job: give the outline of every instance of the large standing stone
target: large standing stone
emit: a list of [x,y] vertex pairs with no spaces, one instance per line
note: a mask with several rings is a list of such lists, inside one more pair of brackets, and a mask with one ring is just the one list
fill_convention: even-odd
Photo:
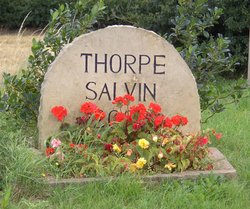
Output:
[[73,123],[76,117],[80,115],[80,107],[83,102],[87,101],[91,101],[95,103],[107,112],[112,110],[111,102],[115,97],[129,93],[134,95],[136,99],[136,103],[141,102],[148,104],[153,101],[158,103],[163,107],[163,112],[170,116],[177,114],[181,114],[188,117],[189,123],[184,130],[187,132],[195,132],[200,130],[200,108],[198,92],[195,80],[189,68],[174,47],[158,35],[153,32],[142,29],[129,26],[113,26],[83,35],[77,38],[70,44],[64,47],[56,59],[51,65],[45,76],[41,92],[41,100],[38,123],[40,143],[43,148],[44,141],[52,134],[58,130],[60,124],[52,115],[50,111],[53,106],[62,105],[66,107],[69,111],[66,122]]

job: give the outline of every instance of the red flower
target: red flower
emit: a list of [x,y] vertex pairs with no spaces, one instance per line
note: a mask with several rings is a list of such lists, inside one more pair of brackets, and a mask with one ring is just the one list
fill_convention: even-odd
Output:
[[207,144],[209,140],[208,139],[207,137],[201,137],[203,138],[199,138],[198,144],[202,147]]
[[217,140],[221,139],[222,135],[222,133],[215,133],[215,137]]
[[69,145],[72,149],[73,147],[74,149],[75,145],[74,143],[70,143]]
[[108,152],[112,152],[113,146],[112,144],[104,144],[104,149],[108,151]]
[[123,98],[129,102],[129,101],[132,102],[136,99],[133,98],[135,97],[129,94],[126,94]]
[[112,101],[112,104],[117,104],[122,106],[123,105],[127,105],[130,103],[128,102],[133,102],[134,100],[134,96],[130,95],[131,94],[127,94],[123,96],[124,97],[120,96],[115,98],[116,99]]
[[155,103],[150,103],[149,108],[150,109],[152,109],[155,114],[156,112],[156,114],[160,112],[161,112],[161,108],[160,105],[159,105]]
[[173,126],[171,119],[168,117],[166,117],[164,123],[163,127],[164,126],[165,127],[172,128],[172,124]]
[[176,115],[174,116],[173,116],[171,120],[172,120],[172,122],[175,126],[179,126],[181,123],[181,118],[180,117],[182,116]]
[[97,138],[100,139],[101,138],[101,134],[97,134]]
[[132,119],[135,114],[137,116],[137,120],[140,121],[145,119],[147,111],[146,113],[146,106],[145,108],[144,104],[140,103],[136,106],[131,106],[130,109],[130,116]]
[[96,105],[90,102],[87,102],[83,103],[80,109],[81,112],[87,114],[92,114],[96,111],[97,107]]
[[63,120],[66,115],[67,117],[67,109],[65,107],[61,106],[56,106],[51,109],[52,114],[56,117],[58,121],[62,121]]
[[157,116],[154,121],[154,123],[155,127],[159,127],[162,123],[164,119],[164,116]]
[[188,119],[185,117],[178,115],[174,115],[176,116],[173,116],[171,120],[172,120],[172,121],[175,126],[183,125],[183,126],[187,124],[188,123]]
[[141,127],[140,123],[136,123],[138,122],[134,123],[132,127],[133,127],[133,129],[137,131],[137,129],[138,131]]
[[128,104],[128,101],[122,97],[120,96],[116,98],[114,98],[116,99],[112,101],[112,104],[126,105]]
[[126,119],[126,114],[125,114],[121,112],[117,112],[115,116],[115,118],[116,122],[120,122]]
[[97,109],[94,113],[96,121],[97,120],[103,120],[104,119],[106,115],[105,112],[104,113],[101,109]]
[[182,117],[181,120],[181,125],[183,125],[183,126],[187,124],[188,123],[188,119],[186,117]]
[[50,147],[46,148],[46,151],[45,152],[47,157],[51,155],[55,152],[55,149]]

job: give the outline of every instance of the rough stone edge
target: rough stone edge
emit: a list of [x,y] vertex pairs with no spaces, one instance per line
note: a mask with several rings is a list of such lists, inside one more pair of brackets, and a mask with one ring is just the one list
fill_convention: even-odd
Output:
[[[40,134],[41,136],[40,131],[39,126],[40,128],[40,122],[42,119],[42,117],[40,113],[42,109],[42,106],[41,106],[43,99],[42,95],[43,95],[44,90],[44,86],[45,86],[47,82],[47,78],[53,68],[54,63],[57,63],[61,58],[64,54],[67,49],[69,48],[76,42],[83,37],[86,37],[92,35],[92,33],[96,33],[100,32],[104,30],[108,30],[114,28],[125,27],[133,29],[138,29],[145,33],[145,32],[150,33],[154,36],[158,38],[160,38],[163,43],[163,44],[168,45],[172,48],[177,51],[173,45],[171,44],[161,36],[155,32],[151,30],[147,30],[143,28],[133,26],[129,25],[113,25],[104,28],[89,32],[90,33],[83,34],[77,37],[70,43],[65,45],[59,53],[57,57],[55,59],[49,66],[47,71],[45,74],[44,79],[42,83],[40,92],[41,94],[37,121],[38,121],[37,125],[39,132],[39,140],[38,147],[40,150],[44,150],[45,148],[45,144],[43,143],[44,144],[41,143]],[[196,81],[194,76],[192,72],[188,66],[184,59],[183,60],[187,66],[190,71],[190,75],[196,85]],[[197,95],[199,96],[198,92],[198,88],[197,91]],[[201,115],[200,118],[201,120]]]
[[[214,169],[210,171],[185,171],[180,173],[164,174],[158,174],[150,176],[141,176],[141,180],[144,182],[154,183],[155,182],[162,182],[168,180],[192,180],[196,179],[201,176],[206,177],[211,176],[209,175],[223,176],[229,179],[235,179],[237,176],[236,170],[234,168],[227,160],[225,156],[216,148],[212,147],[213,148],[209,148],[210,152],[210,158],[215,161],[214,165]],[[64,186],[72,184],[79,184],[83,185],[88,183],[99,182],[106,182],[118,179],[117,177],[83,178],[60,179],[56,179],[52,177],[48,177],[47,179],[46,177],[46,183],[51,186]]]

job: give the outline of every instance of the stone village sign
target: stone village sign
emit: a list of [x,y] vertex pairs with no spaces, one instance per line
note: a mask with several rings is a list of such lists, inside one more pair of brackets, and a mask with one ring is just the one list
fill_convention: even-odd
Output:
[[200,108],[198,92],[195,80],[190,70],[175,48],[164,39],[153,32],[130,26],[113,26],[83,35],[77,38],[70,44],[63,48],[59,55],[51,65],[45,76],[41,92],[41,100],[38,123],[40,143],[41,148],[44,148],[45,140],[52,134],[57,131],[60,125],[54,118],[50,111],[53,106],[63,105],[70,111],[65,122],[74,123],[76,117],[80,115],[79,108],[83,102],[88,101],[94,102],[106,112],[110,112],[112,109],[111,103],[114,98],[128,93],[134,95],[136,99],[136,103],[141,102],[145,104],[152,102],[157,102],[162,106],[163,112],[170,116],[178,113],[188,117],[189,123],[184,130],[186,132],[196,132],[200,130]]

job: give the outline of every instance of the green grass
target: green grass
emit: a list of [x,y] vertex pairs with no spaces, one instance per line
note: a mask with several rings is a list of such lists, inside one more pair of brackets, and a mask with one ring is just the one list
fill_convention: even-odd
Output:
[[[14,127],[8,125],[10,121],[5,124],[5,118],[0,123],[0,128],[5,127],[5,131],[0,132],[0,145],[8,148],[4,155],[6,156],[9,154],[10,158],[6,157],[4,159],[7,168],[4,173],[5,177],[3,182],[7,189],[9,185],[12,189],[12,200],[9,207],[18,209],[35,208],[69,209],[88,208],[94,209],[124,208],[138,209],[153,208],[194,208],[201,209],[206,208],[245,209],[250,208],[250,97],[242,99],[237,105],[232,105],[222,113],[214,116],[203,128],[215,128],[218,132],[222,132],[224,137],[215,144],[225,155],[238,172],[238,179],[234,180],[229,180],[212,176],[208,178],[201,178],[196,181],[169,181],[164,183],[152,185],[148,184],[143,184],[137,179],[132,179],[128,177],[122,177],[115,181],[103,183],[94,183],[82,186],[69,186],[62,188],[39,188],[35,178],[39,179],[42,165],[37,166],[36,161],[29,160],[31,154],[21,136],[25,133],[18,130],[13,131]],[[42,190],[39,194],[37,187]],[[19,150],[16,154],[13,150]],[[2,147],[0,153],[3,155]],[[9,140],[8,144],[5,140]],[[8,180],[12,177],[12,181]],[[20,191],[16,190],[18,187]]]

